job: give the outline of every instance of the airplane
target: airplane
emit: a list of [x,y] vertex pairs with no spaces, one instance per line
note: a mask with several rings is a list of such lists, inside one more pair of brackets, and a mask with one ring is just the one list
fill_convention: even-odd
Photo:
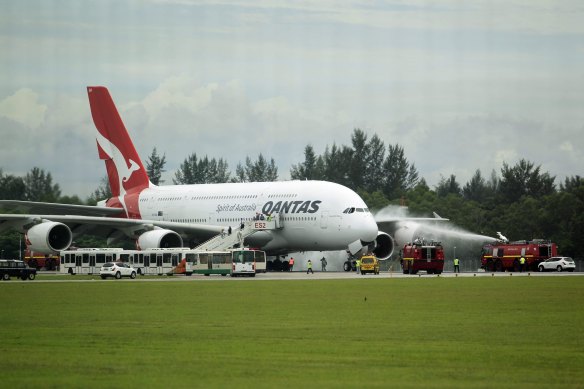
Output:
[[349,250],[352,254],[364,249],[373,250],[380,259],[389,257],[393,249],[393,241],[390,235],[379,230],[373,216],[359,195],[345,186],[325,181],[290,181],[159,186],[152,184],[107,88],[102,86],[88,86],[87,91],[93,120],[97,131],[96,140],[99,159],[104,161],[112,194],[111,198],[99,202],[97,206],[90,206],[8,200],[0,200],[0,207],[27,213],[21,214],[0,214],[0,231],[14,228],[24,233],[30,250],[43,253],[55,253],[69,248],[75,235],[90,234],[108,238],[108,243],[127,238],[134,239],[140,249],[194,246],[219,234],[227,228],[239,226],[242,221],[251,219],[260,214],[278,214],[283,227],[278,229],[258,231],[246,237],[245,244],[264,250],[269,256],[301,251]]

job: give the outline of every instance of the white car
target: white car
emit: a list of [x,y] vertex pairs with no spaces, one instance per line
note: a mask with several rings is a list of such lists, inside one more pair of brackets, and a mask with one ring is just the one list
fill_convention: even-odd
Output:
[[542,262],[538,265],[538,269],[540,272],[547,271],[552,271],[556,270],[559,272],[566,270],[572,272],[575,270],[575,263],[572,258],[568,257],[552,257]]
[[114,262],[116,263],[109,262],[111,263],[106,263],[101,267],[100,271],[100,275],[102,279],[109,277],[113,277],[117,279],[124,277],[129,277],[133,279],[136,277],[136,270],[130,265],[126,263],[120,262]]

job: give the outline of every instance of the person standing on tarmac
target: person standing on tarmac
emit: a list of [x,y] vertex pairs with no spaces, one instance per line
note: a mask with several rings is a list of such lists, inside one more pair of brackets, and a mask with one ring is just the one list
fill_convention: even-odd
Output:
[[520,259],[520,272],[524,272],[523,271],[525,267],[525,257],[522,255]]
[[294,259],[292,256],[289,261],[289,271],[292,272],[293,270],[294,263]]
[[325,272],[326,270],[327,262],[324,256],[321,259],[321,271]]
[[309,259],[307,263],[307,275],[310,271],[311,274],[313,274],[312,265],[312,263],[310,259]]
[[359,257],[356,261],[356,273],[359,274],[360,274],[361,259]]
[[456,273],[460,273],[459,266],[459,260],[457,256],[455,259],[454,257],[454,272]]

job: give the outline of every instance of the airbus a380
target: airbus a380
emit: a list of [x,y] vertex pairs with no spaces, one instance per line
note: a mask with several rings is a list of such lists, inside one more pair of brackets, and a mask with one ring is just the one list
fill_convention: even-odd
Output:
[[218,234],[230,226],[237,228],[242,220],[249,220],[257,214],[278,214],[284,228],[256,232],[246,238],[245,243],[262,249],[273,255],[296,251],[355,250],[365,247],[373,248],[380,259],[387,258],[393,250],[393,239],[387,234],[379,231],[373,216],[360,196],[348,188],[338,184],[322,181],[293,181],[157,186],[152,184],[107,89],[100,86],[87,88],[92,117],[97,130],[96,139],[99,159],[104,160],[113,197],[95,206],[87,206],[2,200],[0,206],[22,210],[28,214],[0,214],[0,230],[15,228],[25,232],[30,250],[47,253],[68,249],[75,235],[87,233],[106,237],[111,241],[125,237],[135,239],[141,249],[165,247],[193,246]]

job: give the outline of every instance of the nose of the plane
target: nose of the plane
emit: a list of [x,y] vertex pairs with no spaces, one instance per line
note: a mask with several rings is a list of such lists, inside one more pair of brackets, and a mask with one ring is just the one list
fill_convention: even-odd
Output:
[[370,242],[376,239],[378,232],[378,228],[377,224],[374,219],[373,215],[368,214],[362,224],[361,240],[365,242]]

